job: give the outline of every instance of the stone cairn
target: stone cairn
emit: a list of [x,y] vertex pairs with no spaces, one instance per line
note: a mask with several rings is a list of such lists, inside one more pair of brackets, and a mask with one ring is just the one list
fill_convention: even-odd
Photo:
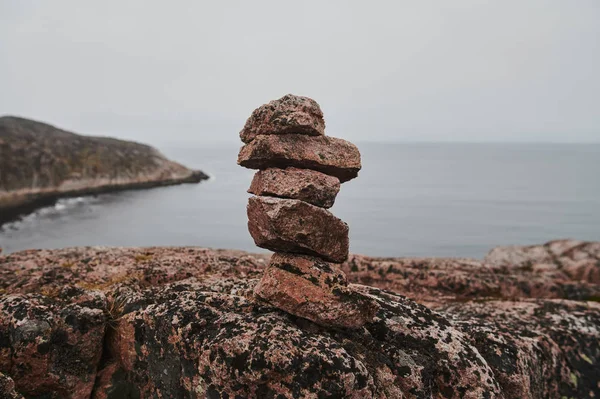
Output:
[[351,289],[339,265],[347,259],[349,247],[348,225],[326,209],[333,205],[341,184],[356,177],[361,167],[360,154],[356,146],[344,140],[326,136],[323,114],[318,104],[310,98],[288,95],[255,109],[239,135],[245,144],[239,152],[238,165],[257,170],[248,192],[255,195],[249,199],[247,208],[249,232],[258,246],[275,252],[261,280],[254,290],[256,296],[276,307],[289,313],[327,327],[358,328],[373,318],[378,308],[374,301]]

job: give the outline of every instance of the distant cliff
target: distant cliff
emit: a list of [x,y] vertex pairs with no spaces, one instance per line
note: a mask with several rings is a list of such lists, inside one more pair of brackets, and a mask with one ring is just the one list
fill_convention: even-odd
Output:
[[184,183],[195,183],[209,178],[203,172],[191,170],[168,159],[155,149],[147,145],[110,138],[83,136],[62,130],[50,125],[22,118],[7,116],[0,118],[0,224],[9,220],[19,213],[23,213],[45,204],[50,203],[61,197],[90,194],[128,189],[143,188]]

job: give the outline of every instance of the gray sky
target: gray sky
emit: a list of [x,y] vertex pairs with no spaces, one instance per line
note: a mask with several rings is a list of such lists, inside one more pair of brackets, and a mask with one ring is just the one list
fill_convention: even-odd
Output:
[[352,140],[443,141],[519,141],[600,142],[600,1],[593,0],[311,1],[155,1],[145,0],[63,1],[0,0],[0,114],[15,114],[41,120],[82,133],[109,135],[160,144],[172,141],[239,141],[237,134],[254,107],[288,93],[311,96],[320,103],[325,114],[328,134]]

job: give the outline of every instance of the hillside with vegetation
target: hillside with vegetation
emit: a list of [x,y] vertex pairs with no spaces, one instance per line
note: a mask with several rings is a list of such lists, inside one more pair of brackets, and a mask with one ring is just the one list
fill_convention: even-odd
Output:
[[198,182],[208,177],[202,172],[189,169],[178,163],[169,160],[153,147],[144,144],[105,137],[96,137],[84,136],[63,130],[47,124],[18,117],[6,116],[0,118],[0,223],[14,214],[55,200],[60,197],[98,193],[125,189],[153,187],[163,185]]

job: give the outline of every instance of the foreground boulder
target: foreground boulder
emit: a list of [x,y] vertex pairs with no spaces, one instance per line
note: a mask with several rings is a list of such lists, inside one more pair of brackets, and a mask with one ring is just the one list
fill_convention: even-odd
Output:
[[447,305],[437,310],[453,320],[453,325],[463,331],[491,367],[498,382],[502,387],[506,398],[595,398],[600,390],[600,304],[595,302],[579,302],[560,300],[527,300],[522,302],[506,301],[489,301]]
[[15,386],[14,382],[11,378],[4,374],[0,372],[0,399],[23,399],[23,396],[15,390]]
[[257,246],[275,251],[300,253],[318,256],[332,262],[342,262],[347,259],[349,244],[347,224],[342,221],[326,210],[298,200],[284,199],[265,197],[250,197],[247,210],[249,231]]
[[[451,326],[446,319],[411,301],[371,288],[362,292],[383,304],[374,321],[360,330],[328,330],[270,307],[261,306],[248,297],[256,281],[229,280],[225,285],[216,286],[190,280],[142,293],[144,307],[123,316],[112,344],[120,355],[119,362],[140,391],[142,397],[274,398],[325,397],[356,398],[398,398],[410,392],[416,397],[441,396],[452,390],[456,393],[446,397],[500,397],[501,390],[490,368],[462,332]],[[410,346],[403,345],[409,339]]]
[[107,306],[105,296],[101,292],[85,291],[69,285],[60,289],[42,290],[42,294],[23,294],[5,295],[0,298],[0,372],[10,375],[14,381],[16,391],[31,397],[42,397],[49,392],[54,393],[54,397],[71,398],[90,398],[94,385],[102,351],[107,320],[106,310]]
[[[27,340],[14,333],[0,333],[0,360],[0,397],[42,397],[147,398],[151,397],[254,398],[338,397],[343,398],[572,398],[600,397],[598,366],[600,359],[600,304],[593,301],[563,299],[573,294],[568,290],[549,292],[526,289],[536,284],[530,269],[496,267],[473,260],[452,260],[352,257],[343,266],[348,281],[372,277],[372,285],[380,285],[388,290],[351,283],[347,287],[376,302],[379,307],[373,319],[358,329],[324,327],[256,300],[253,293],[270,257],[234,251],[216,251],[198,248],[74,248],[59,250],[32,250],[0,256],[1,320],[9,320],[9,332],[45,319],[51,328],[27,329]],[[598,290],[597,283],[569,279],[568,274],[540,272],[548,287],[570,284],[575,293],[583,286]],[[64,330],[69,338],[39,352],[33,342],[42,343]],[[504,294],[500,276],[523,285],[519,290]],[[103,345],[92,344],[99,325],[104,327]],[[387,271],[392,284],[376,277]],[[12,366],[13,353],[25,367]],[[87,375],[96,376],[89,392]],[[408,298],[432,304],[435,311]],[[541,293],[557,299],[530,298]],[[389,291],[400,286],[404,297]],[[459,276],[453,281],[454,265],[458,265]],[[407,265],[407,276],[403,276],[399,265]],[[48,377],[38,378],[48,364]]]

